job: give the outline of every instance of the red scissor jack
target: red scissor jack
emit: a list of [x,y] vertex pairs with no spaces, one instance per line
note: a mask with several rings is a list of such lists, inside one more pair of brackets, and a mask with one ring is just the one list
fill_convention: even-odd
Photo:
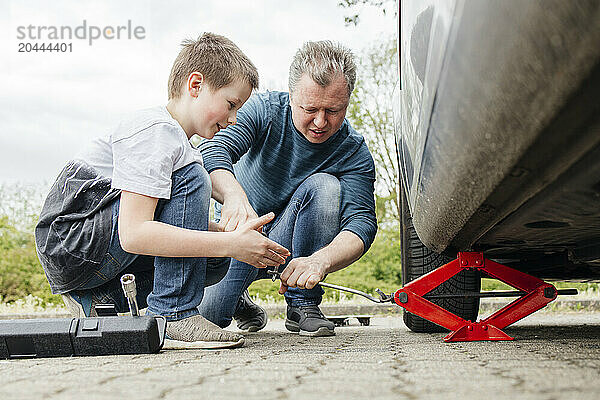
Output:
[[[449,335],[444,338],[445,342],[462,341],[505,340],[513,340],[514,338],[506,334],[502,329],[542,308],[556,298],[558,294],[578,294],[576,289],[557,290],[554,286],[537,278],[485,258],[481,252],[459,252],[456,259],[409,283],[394,293],[394,302],[410,312],[452,331]],[[426,298],[441,297],[500,297],[521,296],[485,319],[475,322],[468,321],[431,302]],[[515,291],[494,292],[477,293],[467,293],[447,295],[427,296],[429,292],[464,269],[476,269],[519,290]]]

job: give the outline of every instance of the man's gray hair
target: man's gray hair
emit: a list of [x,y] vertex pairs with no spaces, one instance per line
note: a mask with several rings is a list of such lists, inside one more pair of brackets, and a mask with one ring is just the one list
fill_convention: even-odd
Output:
[[292,95],[298,82],[305,72],[318,84],[323,87],[329,85],[336,74],[342,73],[346,81],[348,90],[349,97],[354,88],[356,77],[356,65],[353,54],[350,50],[339,43],[335,43],[326,39],[325,41],[307,42],[297,51],[290,66],[289,73],[289,90]]

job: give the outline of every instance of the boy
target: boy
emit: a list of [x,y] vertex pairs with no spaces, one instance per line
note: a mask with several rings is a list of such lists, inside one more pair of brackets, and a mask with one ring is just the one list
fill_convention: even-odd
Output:
[[107,137],[96,139],[83,154],[63,169],[46,200],[36,231],[37,251],[53,292],[60,294],[71,313],[79,317],[94,315],[93,305],[100,303],[114,303],[119,312],[127,312],[127,305],[120,288],[119,277],[125,273],[135,273],[140,307],[147,307],[147,313],[166,316],[167,336],[180,347],[235,347],[243,345],[243,336],[222,330],[199,315],[197,308],[202,299],[205,287],[219,281],[225,275],[231,257],[258,267],[281,265],[289,254],[288,250],[258,233],[264,224],[274,219],[272,213],[252,220],[232,232],[210,232],[208,218],[211,184],[199,153],[188,141],[195,133],[208,140],[221,129],[236,122],[236,112],[258,86],[258,74],[256,68],[234,43],[222,36],[206,33],[195,41],[187,40],[175,61],[169,79],[169,100],[167,105],[137,112],[123,122]]

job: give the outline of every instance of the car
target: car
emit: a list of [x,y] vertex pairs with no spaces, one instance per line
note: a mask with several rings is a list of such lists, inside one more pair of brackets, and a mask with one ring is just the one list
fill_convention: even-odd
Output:
[[[482,251],[487,258],[542,279],[592,281],[600,278],[600,2],[550,0],[448,1],[414,0],[400,3],[399,44],[400,88],[394,97],[397,151],[400,170],[402,277],[405,284],[455,259],[459,251]],[[482,278],[477,270],[463,271],[436,289],[437,293],[479,292]],[[436,300],[437,304],[467,320],[476,321],[480,299],[456,297]],[[404,313],[404,321],[411,330],[421,332],[440,331],[440,327],[413,314]]]

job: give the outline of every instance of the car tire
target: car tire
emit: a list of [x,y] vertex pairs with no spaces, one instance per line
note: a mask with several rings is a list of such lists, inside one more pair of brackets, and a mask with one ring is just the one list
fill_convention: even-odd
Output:
[[[403,285],[453,260],[453,258],[429,250],[420,240],[413,225],[404,189],[402,187],[401,194],[401,239],[402,281]],[[430,294],[446,294],[470,292],[479,292],[481,285],[480,275],[478,271],[464,270],[430,292]],[[432,302],[453,313],[467,320],[476,321],[479,309],[479,298],[449,298],[432,300]],[[404,323],[411,331],[428,333],[437,332],[446,332],[446,329],[405,310],[403,316]]]

